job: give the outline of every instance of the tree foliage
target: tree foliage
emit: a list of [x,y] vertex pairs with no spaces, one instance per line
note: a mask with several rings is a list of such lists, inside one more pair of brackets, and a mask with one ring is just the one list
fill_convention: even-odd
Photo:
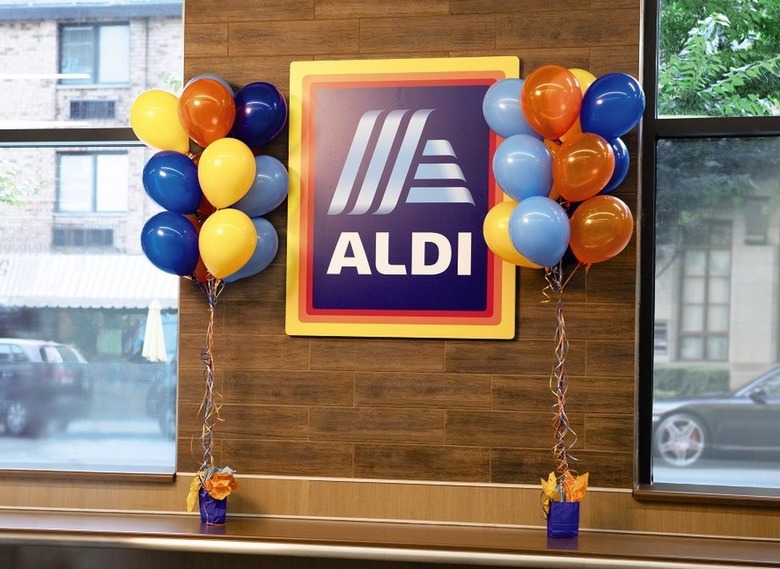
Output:
[[[780,115],[780,0],[661,0],[660,31],[659,35],[658,114],[662,116],[761,116]],[[656,205],[655,210],[657,243],[678,244],[684,232],[714,218],[733,215],[758,203],[754,198],[763,198],[766,209],[776,208],[780,199],[780,185],[776,182],[780,168],[780,137],[736,137],[659,141],[657,149]]]
[[771,0],[662,0],[660,6],[658,93],[658,115],[727,116],[768,116],[780,114],[780,1]]
[[25,179],[19,167],[7,161],[0,160],[0,205],[20,206],[25,203],[25,199],[37,193],[42,188],[42,182],[39,181],[35,182]]

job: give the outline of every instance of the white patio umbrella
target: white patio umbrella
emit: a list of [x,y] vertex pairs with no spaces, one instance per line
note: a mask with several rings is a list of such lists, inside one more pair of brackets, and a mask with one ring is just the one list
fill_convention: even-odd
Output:
[[159,301],[155,299],[150,304],[148,309],[143,343],[142,356],[151,362],[163,362],[167,361],[167,357],[163,327],[161,315],[161,309]]

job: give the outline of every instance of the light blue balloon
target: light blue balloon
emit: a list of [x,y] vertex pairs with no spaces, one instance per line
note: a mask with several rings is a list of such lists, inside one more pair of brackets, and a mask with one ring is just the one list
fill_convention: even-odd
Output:
[[497,182],[503,191],[518,202],[533,196],[548,196],[552,187],[552,155],[542,141],[529,135],[520,134],[509,137],[500,144],[494,153],[493,162],[493,172]]
[[231,95],[235,95],[235,92],[231,85],[223,78],[214,74],[206,73],[204,74],[197,75],[188,81],[187,82],[184,87],[185,88],[197,80],[206,78],[211,79],[216,81],[225,87]]
[[242,268],[230,275],[222,279],[226,282],[232,282],[255,275],[261,272],[270,265],[277,253],[279,244],[278,234],[272,223],[261,217],[257,217],[252,219],[257,235],[257,241],[255,249],[251,257]]
[[518,252],[534,263],[547,267],[556,265],[562,258],[567,250],[570,238],[570,223],[565,211],[557,202],[546,197],[531,197],[520,202],[511,213],[509,220],[509,229],[510,239]]
[[488,90],[483,99],[483,115],[490,129],[504,138],[519,134],[525,134],[540,138],[542,137],[532,129],[528,123],[522,110],[521,96],[524,80],[509,78],[495,82]]
[[230,207],[244,212],[251,218],[267,214],[277,208],[287,196],[289,187],[289,175],[284,165],[274,157],[266,155],[260,155],[255,158],[256,166],[256,176],[248,192],[237,202]]

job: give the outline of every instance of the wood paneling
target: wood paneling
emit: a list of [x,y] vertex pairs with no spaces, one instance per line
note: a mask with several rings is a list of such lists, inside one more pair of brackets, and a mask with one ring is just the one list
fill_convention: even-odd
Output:
[[415,52],[424,57],[430,51],[491,49],[496,46],[495,16],[465,16],[396,18],[373,18],[361,20],[360,33],[360,53],[372,53]]
[[268,56],[316,53],[320,52],[341,53],[358,53],[358,45],[360,25],[359,20],[300,20],[265,22],[253,22],[237,21],[230,24],[228,43],[230,56]]
[[355,448],[355,476],[361,478],[376,478],[402,480],[436,480],[459,482],[490,482],[490,454],[488,448],[424,446],[420,445],[370,445],[358,444]]
[[[549,377],[555,358],[556,296],[547,289],[544,271],[518,270],[517,338],[507,341],[300,337],[284,335],[285,263],[282,247],[272,266],[258,276],[227,285],[215,314],[216,381],[225,400],[216,434],[222,455],[245,474],[533,484],[553,466]],[[258,1],[249,6],[230,0],[217,9],[204,0],[187,3],[186,73],[217,73],[238,87],[251,81],[270,81],[287,93],[290,63],[300,59],[518,55],[524,75],[544,64],[591,69],[594,74],[638,69],[639,3],[628,0],[617,5],[579,0],[560,5],[539,0],[442,0],[378,3],[367,0],[294,0],[283,5]],[[598,478],[604,486],[632,486],[635,313],[635,252],[631,250],[623,261],[612,261],[574,272],[563,294],[569,349],[565,365],[570,378],[569,411],[585,463],[597,473],[601,470],[596,460],[608,457],[609,475]],[[183,410],[196,413],[199,353],[203,340],[205,305],[195,290],[187,290],[182,299],[182,376]],[[632,162],[632,172],[618,191],[635,208],[636,172]],[[265,151],[286,162],[285,134]],[[182,433],[195,433],[198,422],[191,416],[182,418]],[[285,208],[272,219],[285,241]]]

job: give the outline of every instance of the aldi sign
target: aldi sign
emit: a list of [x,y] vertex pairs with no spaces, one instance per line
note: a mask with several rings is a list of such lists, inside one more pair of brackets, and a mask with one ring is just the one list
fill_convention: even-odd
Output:
[[515,267],[492,254],[482,237],[482,224],[489,208],[506,198],[493,179],[491,161],[499,139],[489,129],[482,115],[482,101],[488,88],[499,79],[518,76],[519,61],[514,57],[298,62],[291,64],[288,243],[287,334],[297,335],[492,338],[512,338],[515,332]]

